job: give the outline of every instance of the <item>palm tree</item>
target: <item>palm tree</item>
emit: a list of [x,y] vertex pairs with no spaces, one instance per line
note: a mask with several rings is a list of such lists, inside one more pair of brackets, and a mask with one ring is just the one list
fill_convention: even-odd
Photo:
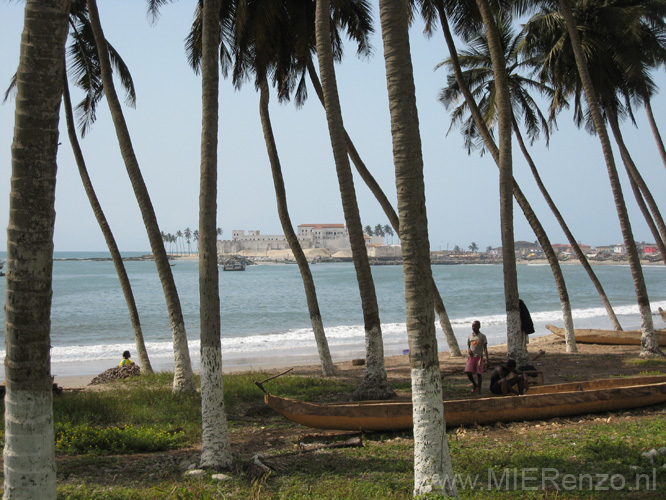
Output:
[[[549,138],[549,125],[535,101],[529,93],[528,88],[547,95],[552,95],[552,89],[519,73],[520,69],[533,64],[532,58],[521,60],[519,48],[523,42],[523,33],[514,36],[510,18],[505,11],[498,15],[498,24],[507,60],[511,62],[508,69],[514,117],[512,119],[513,129],[519,145],[543,196],[596,289],[615,328],[622,329],[604,290],[601,284],[546,188],[528,151],[519,126],[515,117],[521,115],[532,144],[539,136],[539,132],[543,131],[547,142]],[[465,87],[471,90],[471,94],[479,100],[479,107],[489,126],[493,124],[497,113],[495,107],[495,87],[491,60],[485,36],[479,35],[469,41],[470,48],[457,55],[459,70],[454,77],[448,76],[448,85],[440,94],[440,100],[447,108],[460,100],[462,92],[457,79],[459,76],[466,83]],[[473,138],[481,136],[472,116],[464,118],[469,106],[465,100],[453,113],[454,119],[451,126],[455,123],[463,123],[464,139],[469,151],[476,146]],[[565,324],[570,326],[567,330],[569,343],[573,344],[573,320],[568,312],[564,312]],[[554,264],[554,275],[559,276],[557,259],[552,251],[548,249],[549,261]],[[566,293],[566,285],[557,277],[558,287]],[[453,57],[441,64],[449,66],[453,65]],[[563,311],[570,311],[570,305],[563,301]]]
[[160,231],[152,204],[134,152],[129,132],[123,116],[122,108],[115,90],[106,42],[99,17],[96,0],[88,0],[88,9],[99,56],[100,67],[104,89],[128,174],[143,217],[152,251],[163,288],[171,324],[174,353],[174,377],[173,388],[174,392],[192,392],[196,390],[189,352],[182,310],[167,255],[161,239]]
[[392,244],[394,232],[391,226],[392,225],[387,224],[383,226],[383,229],[384,233],[390,237],[391,237],[391,242]]
[[377,236],[383,237],[385,234],[383,228],[384,227],[380,224],[377,224],[374,229],[374,234]]
[[188,249],[188,254],[191,254],[191,244],[192,232],[188,226],[184,231],[183,233],[186,240],[187,245]]
[[179,250],[178,246],[178,242],[182,240],[181,239],[183,236],[183,234],[181,230],[178,230],[176,233],[176,249],[178,253],[182,253],[182,248],[183,250],[182,243],[181,241],[181,246]]
[[476,252],[480,249],[479,248],[476,242],[472,242],[468,247],[471,252]]
[[56,499],[56,472],[50,363],[50,319],[52,292],[53,236],[55,217],[55,193],[58,141],[58,127],[70,0],[27,0],[18,71],[14,137],[12,145],[12,168],[6,268],[5,334],[6,338],[5,373],[6,377],[4,451],[4,498]]
[[500,36],[493,12],[487,0],[476,0],[484,26],[493,68],[497,97],[497,123],[499,139],[499,155],[498,164],[500,172],[499,179],[500,203],[500,218],[503,260],[504,290],[507,319],[507,344],[508,356],[521,363],[529,359],[520,344],[522,339],[518,301],[518,286],[513,227],[513,186],[511,141],[512,133],[512,116],[510,92],[506,63]]
[[486,247],[486,253],[489,253],[493,250],[492,245],[491,247],[490,245]]
[[[576,8],[576,16],[584,26],[585,36],[582,42],[586,47],[588,65],[595,68],[593,84],[603,111],[617,143],[638,203],[666,262],[666,224],[650,191],[635,165],[622,136],[619,120],[628,116],[633,122],[632,101],[647,100],[653,84],[648,72],[649,65],[662,64],[666,59],[666,49],[662,40],[666,32],[662,15],[663,7],[656,13],[652,12],[641,2],[611,2],[605,3],[589,2]],[[576,72],[571,72],[570,67],[574,60],[569,43],[554,43],[553,40],[567,40],[565,24],[560,13],[545,10],[531,20],[526,27],[533,50],[538,57],[541,80],[553,81],[558,99],[574,96],[574,120],[579,127],[584,123],[589,131],[594,132],[594,127],[589,114],[584,113],[581,97],[581,84]],[[556,111],[555,106],[551,106],[552,114]],[[615,47],[612,51],[606,47]]]
[[199,227],[201,246],[199,261],[199,285],[200,305],[202,441],[201,466],[229,470],[233,463],[224,403],[222,368],[220,302],[217,257],[217,231],[216,227],[217,205],[217,169],[219,70],[218,50],[220,43],[219,15],[221,0],[207,0],[203,2],[202,17],[202,123]]
[[[457,84],[458,84],[472,115],[474,122],[488,150],[491,154],[496,164],[500,167],[500,151],[467,85],[462,72],[443,7],[441,2],[435,2],[435,10],[431,9],[431,3],[423,1],[422,6],[422,14],[427,21],[426,27],[431,30],[436,22],[434,12],[438,13],[444,31],[446,42],[450,52]],[[567,328],[567,348],[571,351],[575,350],[575,342],[573,334],[573,325],[566,319],[571,317],[568,297],[559,263],[543,227],[515,180],[512,179],[513,195],[523,212],[528,222],[540,241],[553,272],[560,299]],[[469,4],[464,3],[446,6],[453,11],[454,18],[465,21],[458,24],[458,30],[468,38],[477,32],[480,24],[478,11],[474,11]],[[508,333],[508,356],[520,362],[527,362],[528,356],[522,345],[523,334],[512,325],[515,321],[515,316],[507,314]],[[510,259],[515,262],[513,254]]]
[[565,21],[577,68],[588,105],[604,155],[614,200],[633,279],[641,320],[641,351],[640,355],[644,357],[658,355],[663,356],[655,336],[647,290],[633,234],[628,216],[608,134],[604,124],[599,104],[597,100],[592,80],[574,16],[567,0],[559,0],[561,11]]
[[371,237],[374,235],[374,232],[371,226],[370,225],[366,225],[364,229],[364,233]]
[[313,277],[307,260],[293,227],[288,209],[286,193],[280,160],[270,118],[269,107],[270,90],[267,77],[271,75],[278,88],[279,95],[285,100],[292,89],[289,83],[293,78],[295,69],[292,65],[294,46],[293,26],[290,26],[290,5],[285,4],[271,11],[271,16],[266,15],[268,11],[265,1],[252,1],[245,0],[238,6],[243,15],[237,17],[234,81],[236,87],[242,86],[243,79],[254,73],[256,86],[260,93],[260,116],[274,184],[278,213],[285,237],[299,267],[306,295],[306,299],[320,360],[323,376],[334,376],[335,371],[322,320]]
[[388,383],[384,363],[384,354],[380,320],[375,290],[357,204],[352,173],[344,137],[342,117],[333,63],[333,54],[331,46],[330,7],[330,0],[316,0],[315,19],[316,46],[324,98],[329,134],[334,156],[346,225],[348,231],[361,298],[366,339],[366,363],[363,381],[354,394],[355,399],[384,399],[395,394]]
[[457,496],[445,427],[445,420],[432,303],[431,273],[425,199],[425,189],[418,118],[409,44],[407,9],[401,0],[380,0],[380,12],[391,117],[394,158],[405,282],[405,293],[412,387],[414,434],[414,496],[432,493],[448,496]]
[[142,374],[153,372],[145,345],[138,311],[129,279],[119,250],[114,237],[95,192],[90,178],[79,142],[77,137],[72,106],[66,74],[63,74],[63,97],[67,129],[75,158],[85,191],[109,249],[121,286],[128,308],[135,339],[137,351]]
[[[98,70],[99,66],[85,0],[77,0],[71,3],[70,14],[71,37],[73,41],[69,49],[72,72],[76,78],[76,84],[85,91],[85,97],[77,107],[82,135],[86,133],[95,120],[96,114],[96,106],[103,96],[103,88]],[[92,185],[78,139],[74,122],[74,116],[66,74],[63,85],[63,98],[68,134],[84,188],[110,252],[128,308],[142,373],[152,373],[152,369],[146,349],[137,308],[128,276],[114,237]],[[121,80],[126,91],[128,104],[135,105],[135,93],[131,77],[127,66],[109,43],[109,54],[112,62],[121,76]],[[16,74],[5,94],[5,101],[10,96],[16,85]]]

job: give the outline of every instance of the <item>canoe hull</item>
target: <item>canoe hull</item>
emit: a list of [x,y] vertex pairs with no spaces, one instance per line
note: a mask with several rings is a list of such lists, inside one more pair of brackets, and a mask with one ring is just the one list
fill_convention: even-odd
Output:
[[[574,329],[574,333],[576,342],[585,343],[616,345],[640,345],[641,341],[641,330],[635,330],[623,331],[594,329]],[[654,331],[660,346],[666,347],[666,330],[661,329]],[[565,337],[565,329],[551,325],[546,325],[546,328],[556,335],[563,338]]]
[[[541,386],[533,388],[524,396],[494,397],[444,401],[445,416],[447,427],[542,419],[633,408],[657,404],[666,402],[666,376],[655,376],[621,379],[614,379]],[[329,404],[309,403],[265,394],[266,404],[290,420],[310,428],[345,430],[403,430],[412,428],[412,401],[377,401]]]

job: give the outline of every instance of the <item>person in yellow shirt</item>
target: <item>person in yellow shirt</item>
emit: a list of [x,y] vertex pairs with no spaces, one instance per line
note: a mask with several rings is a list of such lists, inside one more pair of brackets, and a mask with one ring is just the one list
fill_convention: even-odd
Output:
[[120,363],[119,366],[126,366],[134,364],[132,360],[130,358],[130,351],[127,350],[123,352],[123,358]]

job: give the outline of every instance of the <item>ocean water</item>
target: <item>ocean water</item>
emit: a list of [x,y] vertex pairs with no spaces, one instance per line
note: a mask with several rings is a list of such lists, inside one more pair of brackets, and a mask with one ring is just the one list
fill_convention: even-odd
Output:
[[[318,362],[300,274],[296,265],[267,264],[248,266],[245,272],[220,272],[223,362],[226,369]],[[52,320],[52,373],[59,375],[96,374],[118,363],[124,350],[136,351],[127,309],[112,262],[92,260],[109,254],[89,253],[56,253],[54,262]],[[491,344],[503,343],[506,339],[501,265],[433,265],[433,273],[460,345],[464,346],[473,320],[478,319]],[[316,287],[324,325],[334,361],[364,356],[363,318],[354,269],[352,263],[319,263],[311,267]],[[127,261],[125,265],[132,285],[151,362],[156,369],[172,369],[171,335],[164,297],[153,261]],[[400,354],[407,346],[402,266],[376,266],[372,268],[378,299],[386,354]],[[548,265],[518,265],[520,295],[530,309],[538,335],[550,333],[543,327],[547,322],[562,326],[561,308],[550,269]],[[609,328],[610,324],[596,291],[582,268],[577,265],[564,265],[563,269],[573,310],[575,326]],[[172,269],[183,309],[193,365],[198,369],[199,359],[198,262],[177,259]],[[594,268],[624,328],[638,328],[639,319],[629,266],[605,265]],[[666,306],[666,266],[644,266],[644,272],[653,311]],[[447,345],[437,324],[439,350],[447,350]],[[665,326],[658,314],[653,318],[657,327]],[[0,289],[3,305],[5,282],[0,279]],[[4,307],[0,312],[4,323]],[[124,256],[143,255],[139,252]]]

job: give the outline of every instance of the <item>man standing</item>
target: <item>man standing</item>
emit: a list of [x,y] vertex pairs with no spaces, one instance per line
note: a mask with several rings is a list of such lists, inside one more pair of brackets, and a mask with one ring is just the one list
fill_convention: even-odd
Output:
[[[469,356],[464,370],[473,385],[472,394],[481,392],[483,368],[483,358],[485,354],[486,365],[488,362],[487,338],[480,330],[480,322],[476,319],[472,324],[472,333],[468,339],[468,352]],[[476,373],[476,380],[474,376]]]

